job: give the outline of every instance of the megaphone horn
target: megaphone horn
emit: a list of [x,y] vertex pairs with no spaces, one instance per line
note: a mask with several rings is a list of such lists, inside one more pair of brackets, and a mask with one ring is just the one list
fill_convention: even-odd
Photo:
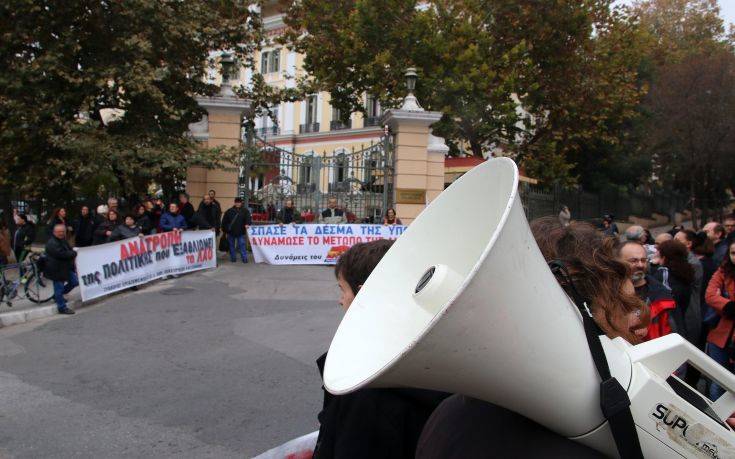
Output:
[[[327,356],[324,377],[325,388],[335,394],[344,394],[365,387],[415,387],[463,394],[500,405],[525,416],[564,436],[580,441],[610,455],[616,455],[616,448],[600,407],[600,381],[591,356],[579,312],[553,276],[532,235],[518,195],[518,170],[512,159],[496,157],[472,169],[436,198],[403,233],[363,285],[337,330]],[[654,401],[634,399],[641,387],[657,387],[658,402],[670,401],[718,435],[725,449],[735,444],[732,432],[676,395],[665,380],[676,369],[675,360],[701,362],[709,359],[693,347],[679,343],[673,335],[662,346],[653,341],[633,348],[622,339],[601,338],[612,374],[631,395],[635,420],[646,457],[655,457],[688,450],[656,427],[655,418],[648,415]],[[640,347],[651,363],[651,355],[667,355],[667,363],[655,368],[630,364]],[[716,375],[722,386],[735,391],[735,377],[722,372]],[[719,371],[710,366],[707,375]]]

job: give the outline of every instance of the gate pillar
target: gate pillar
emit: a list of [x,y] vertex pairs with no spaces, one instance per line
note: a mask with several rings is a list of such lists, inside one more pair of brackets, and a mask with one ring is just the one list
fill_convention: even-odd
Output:
[[[441,139],[431,135],[430,125],[438,121],[443,116],[441,112],[426,111],[420,106],[412,92],[413,88],[409,82],[409,93],[400,109],[388,109],[383,116],[382,123],[388,126],[395,136],[394,145],[394,196],[396,212],[404,224],[410,224],[427,205],[444,190],[444,155],[448,149]],[[406,73],[410,80],[412,68]]]
[[[220,93],[212,97],[198,97],[197,102],[207,111],[207,115],[198,123],[189,126],[195,139],[199,140],[209,147],[223,146],[234,147],[241,145],[243,115],[251,110],[251,104],[250,100],[238,98],[233,92],[227,77],[222,83]],[[239,172],[234,164],[234,170],[218,169],[209,169],[201,167],[190,167],[187,171],[186,191],[192,196],[192,202],[197,202],[211,189],[215,190],[218,200],[225,206],[229,206],[232,201],[238,194]]]

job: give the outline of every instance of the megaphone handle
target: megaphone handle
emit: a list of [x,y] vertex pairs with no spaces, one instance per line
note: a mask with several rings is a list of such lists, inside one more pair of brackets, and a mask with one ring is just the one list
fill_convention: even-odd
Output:
[[683,338],[677,334],[670,334],[635,346],[629,349],[629,354],[632,363],[640,363],[651,371],[664,379],[668,378],[671,374],[685,362],[689,362],[707,376],[728,391],[712,404],[712,408],[719,418],[724,421],[735,412],[735,375],[712,359]]

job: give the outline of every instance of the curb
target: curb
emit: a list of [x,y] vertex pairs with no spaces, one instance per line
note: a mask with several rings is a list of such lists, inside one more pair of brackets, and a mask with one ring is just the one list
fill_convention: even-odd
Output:
[[[38,319],[58,315],[57,305],[53,304],[46,306],[40,306],[20,311],[15,311],[0,313],[0,328],[2,328],[29,322]],[[69,306],[75,309],[82,304],[81,300],[68,301],[68,306]]]

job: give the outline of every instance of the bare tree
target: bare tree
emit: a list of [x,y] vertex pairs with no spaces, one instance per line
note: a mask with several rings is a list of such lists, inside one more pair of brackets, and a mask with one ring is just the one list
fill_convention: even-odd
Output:
[[[710,210],[721,208],[726,202],[728,189],[732,190],[735,184],[735,56],[730,49],[722,49],[717,51],[692,55],[676,63],[663,66],[649,94],[647,104],[651,112],[648,141],[654,157],[654,172],[666,184],[689,192],[691,209],[699,208],[703,210],[702,219],[706,219]],[[699,227],[695,216],[693,224]]]

